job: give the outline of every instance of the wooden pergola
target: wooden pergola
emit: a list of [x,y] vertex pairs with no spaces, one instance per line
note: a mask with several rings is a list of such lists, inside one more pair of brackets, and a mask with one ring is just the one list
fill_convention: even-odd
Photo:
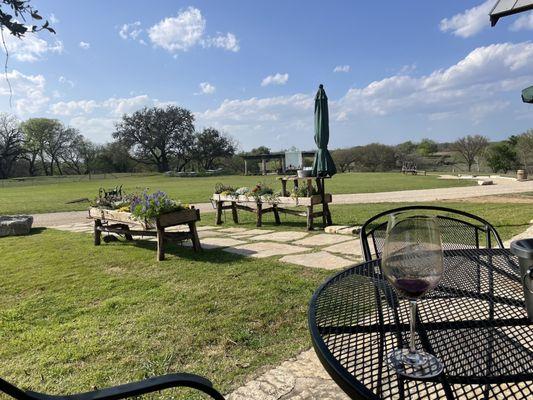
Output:
[[[248,161],[261,162],[261,174],[266,176],[267,172],[266,164],[270,161],[278,161],[280,166],[279,170],[281,174],[285,174],[289,170],[290,170],[289,166],[285,165],[285,152],[275,152],[271,153],[254,155],[247,155],[243,156],[244,162],[244,174],[248,176]],[[302,158],[314,158],[316,151],[302,151]]]

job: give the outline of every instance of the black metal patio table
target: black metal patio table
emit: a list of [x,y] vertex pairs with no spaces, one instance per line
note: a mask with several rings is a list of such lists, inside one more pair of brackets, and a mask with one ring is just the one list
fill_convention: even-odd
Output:
[[444,251],[444,276],[439,286],[420,300],[417,317],[417,346],[439,356],[446,367],[441,375],[429,380],[413,380],[397,375],[387,362],[387,354],[396,347],[408,347],[409,317],[408,301],[398,296],[382,275],[379,260],[363,263],[343,271],[328,279],[313,295],[309,310],[309,326],[315,350],[324,367],[340,387],[352,398],[377,399],[533,399],[533,325],[527,319],[517,260],[507,249],[466,249]]

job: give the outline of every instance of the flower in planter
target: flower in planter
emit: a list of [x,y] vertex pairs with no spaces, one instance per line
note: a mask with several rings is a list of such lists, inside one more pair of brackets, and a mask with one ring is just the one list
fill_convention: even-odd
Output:
[[147,220],[154,219],[163,214],[184,209],[180,202],[170,199],[165,192],[160,191],[150,194],[145,189],[141,194],[134,196],[133,200],[131,201],[130,208],[133,218],[140,220]]

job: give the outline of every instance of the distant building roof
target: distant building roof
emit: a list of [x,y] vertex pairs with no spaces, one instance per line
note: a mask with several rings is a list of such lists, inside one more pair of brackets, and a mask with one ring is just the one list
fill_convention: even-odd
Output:
[[[280,159],[285,157],[285,152],[270,152],[272,153],[259,154],[255,154],[243,155],[242,157],[247,160],[261,160],[263,159],[267,160],[276,159]],[[302,157],[312,157],[315,155],[316,151],[302,151]]]
[[498,0],[491,12],[489,14],[490,16],[491,26],[495,26],[500,18],[522,12],[533,9],[533,0]]

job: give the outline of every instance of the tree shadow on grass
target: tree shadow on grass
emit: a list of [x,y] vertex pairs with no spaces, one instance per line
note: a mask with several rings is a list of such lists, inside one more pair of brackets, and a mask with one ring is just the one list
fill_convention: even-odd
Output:
[[[224,247],[215,247],[196,252],[190,247],[181,245],[176,243],[171,242],[165,244],[165,253],[166,259],[171,256],[193,261],[208,262],[218,264],[225,264],[233,262],[238,262],[250,257],[242,255],[222,251]],[[133,246],[133,247],[145,249],[152,252],[155,260],[157,250],[157,246],[156,242],[144,240],[137,240],[129,241],[117,238],[110,240],[110,243],[116,243],[121,246]],[[101,246],[105,246],[107,244],[102,242]]]

